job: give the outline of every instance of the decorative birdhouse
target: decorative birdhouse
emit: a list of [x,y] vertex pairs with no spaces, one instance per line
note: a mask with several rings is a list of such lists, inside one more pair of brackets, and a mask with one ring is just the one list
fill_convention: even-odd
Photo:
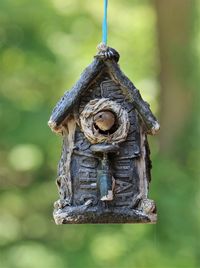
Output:
[[77,223],[145,223],[156,222],[156,206],[153,200],[148,199],[148,191],[151,178],[150,173],[151,169],[150,152],[146,134],[155,134],[159,129],[159,125],[148,104],[142,98],[139,92],[132,83],[123,73],[118,65],[119,55],[117,51],[108,47],[101,47],[99,53],[95,56],[93,62],[85,70],[78,81],[71,90],[66,92],[54,109],[50,118],[49,125],[53,131],[62,135],[63,141],[62,153],[58,168],[57,184],[60,197],[55,203],[54,216],[56,224]]

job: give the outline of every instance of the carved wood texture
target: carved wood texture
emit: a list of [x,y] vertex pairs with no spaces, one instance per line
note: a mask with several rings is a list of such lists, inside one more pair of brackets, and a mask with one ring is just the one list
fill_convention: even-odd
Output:
[[[112,172],[115,180],[114,199],[112,202],[108,202],[110,207],[117,207],[130,206],[134,197],[140,194],[140,178],[138,172],[138,161],[141,156],[141,137],[140,128],[141,122],[138,114],[135,109],[134,104],[124,97],[121,86],[111,79],[110,75],[107,73],[103,73],[93,82],[84,94],[84,98],[82,98],[75,108],[81,113],[85,106],[91,99],[100,98],[108,98],[115,101],[128,111],[130,123],[130,127],[127,139],[126,141],[120,144],[119,154],[110,156]],[[72,200],[72,204],[76,206],[84,204],[87,200],[92,200],[94,206],[99,203],[99,194],[97,188],[97,170],[99,163],[98,157],[93,154],[90,149],[90,144],[77,124],[75,133],[74,148],[71,161],[71,169],[72,189],[73,195]],[[62,174],[66,172],[65,164],[66,158],[66,145],[64,142],[63,147],[63,151],[59,167],[58,173]],[[149,150],[146,150],[145,160],[147,163],[146,167],[147,167],[148,173],[143,174],[146,180],[149,180]],[[65,198],[69,199],[67,196],[68,190],[65,190]],[[145,140],[145,147],[148,148],[147,140]],[[63,198],[63,195],[59,197]]]

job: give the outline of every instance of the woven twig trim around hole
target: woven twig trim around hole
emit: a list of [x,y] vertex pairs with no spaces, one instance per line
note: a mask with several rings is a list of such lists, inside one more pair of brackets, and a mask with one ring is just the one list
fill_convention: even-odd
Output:
[[[103,99],[95,99],[90,101],[85,107],[83,111],[80,116],[81,128],[85,135],[88,140],[93,144],[105,142],[112,143],[120,143],[126,140],[128,133],[130,125],[129,118],[127,111],[119,104],[106,98],[101,98]],[[102,134],[97,131],[94,126],[94,115],[101,111],[106,111],[104,110],[108,110],[114,113],[117,117],[118,124],[119,126],[115,132],[111,134],[107,135]]]

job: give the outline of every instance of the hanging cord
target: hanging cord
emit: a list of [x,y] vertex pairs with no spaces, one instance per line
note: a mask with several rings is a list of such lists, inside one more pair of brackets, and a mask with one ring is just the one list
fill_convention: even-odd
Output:
[[97,47],[97,48],[100,52],[103,51],[103,52],[107,51],[108,47],[107,46],[107,41],[108,31],[107,18],[108,4],[108,0],[103,0],[104,2],[104,12],[102,24],[102,41]]
[[103,0],[104,2],[104,13],[102,25],[102,41],[97,47],[98,51],[97,57],[99,57],[103,59],[114,59],[117,63],[119,60],[120,56],[118,52],[114,49],[107,46],[108,27],[107,19],[108,5],[108,0]]
[[107,18],[108,2],[108,0],[104,0],[104,14],[102,26],[102,43],[106,45],[107,45],[107,37],[108,33]]

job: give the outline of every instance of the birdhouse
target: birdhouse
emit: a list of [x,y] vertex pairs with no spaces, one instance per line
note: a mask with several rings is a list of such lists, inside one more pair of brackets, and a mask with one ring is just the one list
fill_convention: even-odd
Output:
[[147,139],[147,134],[155,134],[159,129],[159,125],[148,104],[142,98],[139,92],[133,84],[121,70],[118,64],[119,56],[117,51],[108,47],[101,47],[91,64],[85,70],[76,84],[68,91],[64,95],[56,105],[49,120],[49,126],[55,132],[61,134],[63,141],[61,157],[58,167],[58,172],[56,181],[59,193],[59,200],[55,202],[53,214],[56,224],[85,223],[156,223],[156,206],[154,201],[148,198],[149,184],[151,180],[151,168],[150,151]]

